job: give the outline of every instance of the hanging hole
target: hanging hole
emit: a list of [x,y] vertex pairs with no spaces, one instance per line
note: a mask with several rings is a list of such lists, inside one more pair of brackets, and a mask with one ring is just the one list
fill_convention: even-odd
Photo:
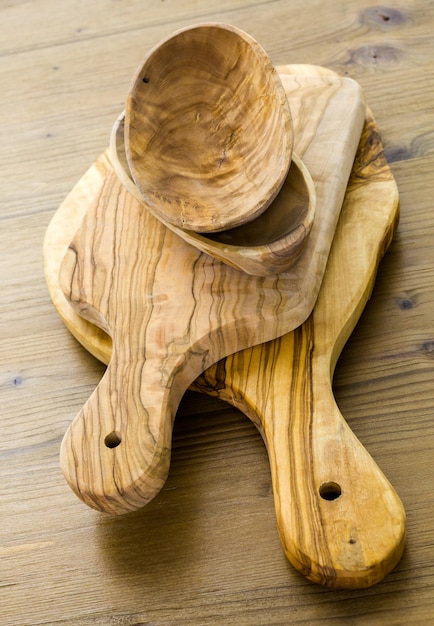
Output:
[[121,435],[118,431],[113,431],[106,436],[104,440],[104,444],[109,448],[111,449],[116,447],[121,443],[122,439]]
[[334,482],[326,482],[321,485],[319,489],[320,496],[324,499],[329,501],[333,501],[340,497],[342,491],[340,485]]
[[145,76],[145,77],[142,78],[142,82],[146,84],[150,83],[149,82],[149,78]]

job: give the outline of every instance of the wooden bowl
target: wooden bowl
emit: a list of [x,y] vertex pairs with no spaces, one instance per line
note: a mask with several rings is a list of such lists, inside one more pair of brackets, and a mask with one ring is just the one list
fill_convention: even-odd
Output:
[[[293,151],[291,164],[284,182],[278,194],[266,210],[252,221],[229,230],[212,233],[199,233],[178,227],[159,217],[160,221],[191,245],[233,267],[253,276],[269,276],[288,271],[295,263],[304,249],[314,221],[316,206],[316,190],[311,175],[300,158]],[[110,156],[115,172],[128,191],[139,201],[145,202],[131,175],[125,153],[124,130],[125,113],[121,113],[113,127],[110,140]]]
[[291,114],[283,85],[267,54],[253,38],[233,26],[212,23],[194,26],[178,31],[152,49],[135,76],[127,99],[125,131],[126,154],[133,179],[152,213],[165,221],[196,232],[212,232],[230,229],[253,219],[262,213],[273,200],[284,182],[291,161],[293,138]]

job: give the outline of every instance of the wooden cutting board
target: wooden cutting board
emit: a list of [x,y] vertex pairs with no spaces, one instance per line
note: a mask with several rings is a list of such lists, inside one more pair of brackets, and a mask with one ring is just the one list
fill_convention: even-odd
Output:
[[310,314],[317,296],[364,120],[365,108],[360,87],[354,81],[329,74],[323,76],[286,73],[284,80],[294,118],[295,148],[309,169],[317,190],[316,218],[304,252],[290,272],[266,278],[250,276],[227,266],[187,244],[157,221],[123,186],[111,168],[107,171],[62,261],[60,283],[65,296],[78,313],[110,334],[113,341],[112,356],[106,372],[96,390],[69,427],[61,447],[61,465],[69,485],[89,506],[112,513],[121,513],[142,507],[160,490],[166,479],[169,467],[173,420],[182,395],[195,378],[214,362],[231,353],[282,335],[300,325]]
[[339,411],[332,390],[333,371],[340,354],[370,296],[379,263],[391,240],[398,221],[399,203],[395,181],[385,158],[375,122],[369,110],[320,292],[311,316],[300,327],[280,338],[231,355],[212,366],[192,384],[191,389],[216,396],[232,404],[252,420],[262,435],[268,451],[278,529],[285,552],[292,564],[312,581],[334,588],[364,588],[379,582],[400,560],[405,546],[406,522],[404,508],[393,487],[355,436]]
[[[385,160],[375,123],[368,114],[319,298],[312,315],[301,328],[269,343],[245,350],[220,361],[196,380],[191,388],[226,399],[245,412],[260,429],[269,450],[278,526],[285,552],[296,568],[312,580],[329,586],[357,588],[374,584],[392,568],[401,556],[405,537],[405,515],[400,500],[384,476],[346,425],[335,404],[331,390],[332,372],[341,349],[352,330],[370,293],[378,263],[391,238],[398,216],[398,197],[395,181]],[[90,205],[85,192],[95,193],[111,165],[105,153],[87,173],[57,212],[47,232],[44,244],[44,258],[47,281],[54,304],[70,330],[93,354],[107,363],[111,355],[111,340],[106,334],[74,313],[60,291],[58,275],[60,261],[73,233]],[[280,71],[317,72],[327,71],[309,66],[291,66]]]

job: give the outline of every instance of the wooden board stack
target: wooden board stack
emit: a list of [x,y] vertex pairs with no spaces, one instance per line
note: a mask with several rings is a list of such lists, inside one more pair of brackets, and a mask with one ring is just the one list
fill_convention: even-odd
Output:
[[334,587],[364,587],[376,583],[395,565],[402,553],[405,537],[405,516],[400,500],[378,467],[345,423],[332,397],[331,379],[335,363],[368,298],[379,261],[391,239],[398,216],[398,197],[395,182],[383,155],[376,127],[356,83],[313,66],[287,66],[279,68],[294,118],[294,148],[311,173],[318,194],[315,221],[304,252],[290,272],[272,277],[250,277],[191,247],[151,216],[117,178],[107,152],[97,161],[63,203],[48,229],[44,247],[46,277],[54,304],[70,330],[95,355],[109,364],[104,378],[66,433],[61,452],[64,474],[77,495],[94,508],[117,514],[143,506],[163,485],[168,472],[173,421],[180,400],[187,386],[230,400],[256,423],[264,438],[269,453],[278,526],[285,552],[295,567],[316,582]]

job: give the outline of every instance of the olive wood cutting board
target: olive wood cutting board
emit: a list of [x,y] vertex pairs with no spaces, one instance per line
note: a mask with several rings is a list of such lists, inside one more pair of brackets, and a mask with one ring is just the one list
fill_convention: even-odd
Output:
[[[248,349],[222,360],[197,379],[191,388],[226,399],[245,412],[261,430],[269,452],[278,525],[284,549],[290,561],[311,580],[334,587],[364,587],[376,583],[396,564],[403,550],[405,534],[405,516],[400,500],[384,476],[346,425],[335,404],[331,390],[331,378],[335,363],[364,306],[373,283],[378,263],[391,238],[398,216],[398,197],[395,182],[385,160],[375,123],[368,114],[324,280],[313,314],[301,327],[279,339]],[[54,304],[68,327],[84,346],[106,363],[110,360],[112,349],[111,339],[97,327],[75,314],[66,301],[59,287],[59,266],[68,243],[89,207],[89,201],[97,192],[111,164],[105,153],[86,174],[54,216],[44,241],[44,259],[47,281]],[[289,66],[279,70],[311,73],[327,71],[309,66]]]
[[212,366],[192,384],[191,389],[219,397],[239,409],[253,421],[264,439],[269,457],[278,530],[287,557],[297,569],[313,581],[334,588],[364,588],[379,582],[400,560],[405,546],[406,520],[404,508],[394,489],[346,423],[334,399],[332,381],[335,366],[343,347],[355,326],[371,293],[379,263],[392,239],[399,217],[399,200],[395,181],[385,158],[375,122],[369,110],[319,295],[311,316],[300,327],[278,339],[233,354]]
[[294,122],[294,147],[308,168],[316,187],[317,197],[315,220],[303,254],[290,272],[264,278],[247,275],[194,248],[161,224],[122,184],[112,169],[108,170],[67,250],[61,266],[60,283],[65,296],[78,313],[110,334],[113,342],[111,360],[101,382],[67,430],[61,449],[61,465],[66,479],[77,495],[95,509],[118,514],[139,508],[155,496],[164,484],[169,469],[173,420],[183,394],[194,379],[213,363],[233,352],[278,337],[300,325],[310,314],[317,296],[364,121],[365,107],[361,90],[357,82],[331,74],[324,77],[286,74],[284,84],[290,99]]

